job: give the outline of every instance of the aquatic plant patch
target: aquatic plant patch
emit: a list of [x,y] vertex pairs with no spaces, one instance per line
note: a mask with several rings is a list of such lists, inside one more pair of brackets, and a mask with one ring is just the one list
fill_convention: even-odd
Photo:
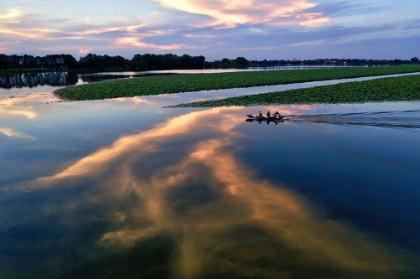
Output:
[[53,92],[61,98],[71,100],[89,100],[147,95],[152,95],[211,90],[235,88],[244,88],[248,87],[298,83],[316,81],[362,77],[416,72],[420,72],[420,65],[412,65],[408,66],[395,66],[367,68],[339,68],[296,70],[258,71],[208,74],[173,75],[163,76],[153,76],[134,78],[106,81],[76,86],[71,86],[59,89]]
[[320,86],[309,88],[283,91],[228,98],[219,100],[213,100],[181,104],[168,107],[210,107],[233,106],[248,106],[261,105],[284,104],[308,104],[325,103],[329,104],[348,103],[359,103],[373,101],[399,101],[420,100],[420,75],[398,77],[384,78],[367,81],[343,83],[334,85]]

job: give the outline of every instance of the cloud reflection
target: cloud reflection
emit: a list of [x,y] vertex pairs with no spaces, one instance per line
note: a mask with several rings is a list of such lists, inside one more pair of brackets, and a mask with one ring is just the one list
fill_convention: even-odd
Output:
[[[285,185],[274,185],[270,182],[258,179],[249,168],[241,163],[235,156],[235,150],[240,147],[241,134],[233,130],[238,126],[236,109],[217,108],[186,114],[169,120],[148,131],[122,137],[109,146],[101,149],[81,159],[54,175],[40,179],[37,186],[56,186],[61,179],[75,177],[97,177],[100,189],[86,199],[94,203],[105,203],[118,209],[114,214],[115,229],[104,234],[96,245],[110,249],[130,248],[138,241],[146,240],[155,235],[165,233],[172,234],[178,246],[173,264],[173,273],[180,278],[196,278],[204,274],[236,274],[240,276],[258,276],[268,278],[280,278],[300,272],[308,276],[320,267],[334,275],[350,273],[356,275],[390,276],[408,268],[405,257],[402,253],[394,251],[346,223],[330,220],[303,198],[288,190]],[[189,140],[193,136],[192,143],[181,156],[173,157],[176,149],[171,142],[177,139]],[[159,167],[153,167],[153,154],[159,152],[165,155],[158,162]],[[127,197],[137,196],[136,202],[125,205]],[[199,193],[190,197],[192,188]],[[199,130],[203,136],[195,137]]]
[[[142,132],[138,134],[122,137],[109,147],[103,148],[90,155],[83,158],[64,170],[52,176],[40,178],[40,181],[46,182],[71,176],[88,175],[94,172],[97,172],[107,167],[107,164],[120,157],[129,154],[135,145],[136,149],[136,155],[144,156],[155,152],[159,149],[158,147],[159,139],[169,140],[173,136],[185,134],[189,133],[196,122],[198,116],[203,117],[209,117],[214,114],[218,114],[223,110],[219,108],[200,113],[192,113],[171,119],[164,123],[148,131]],[[223,130],[229,130],[231,126],[229,126]],[[226,125],[230,123],[225,121]]]
[[129,97],[117,98],[111,99],[108,101],[123,102],[121,103],[125,102],[137,104],[149,104],[153,103],[145,98],[138,96],[134,96],[136,97]]
[[0,128],[0,132],[9,137],[15,137],[27,139],[33,140],[37,140],[34,137],[21,132],[19,132],[13,129],[9,128]]
[[31,107],[23,107],[17,106],[10,108],[12,107],[4,106],[0,105],[0,116],[9,116],[20,115],[25,117],[29,119],[36,119],[39,115],[40,114]]

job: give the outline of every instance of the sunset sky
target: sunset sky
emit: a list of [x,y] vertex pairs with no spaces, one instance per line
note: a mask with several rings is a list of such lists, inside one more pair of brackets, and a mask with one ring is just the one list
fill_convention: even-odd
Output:
[[42,55],[63,53],[73,55],[76,59],[89,53],[113,55],[120,55],[130,59],[136,54],[154,53],[158,54],[171,53],[180,55],[185,54],[205,56],[207,61],[243,56],[248,59],[306,59],[329,58],[404,59],[420,56],[420,0],[354,0],[350,1],[336,0],[220,0],[216,1],[204,0],[125,0],[118,1],[102,0],[47,1],[43,0],[16,0],[12,1],[0,0],[0,54],[21,54]]

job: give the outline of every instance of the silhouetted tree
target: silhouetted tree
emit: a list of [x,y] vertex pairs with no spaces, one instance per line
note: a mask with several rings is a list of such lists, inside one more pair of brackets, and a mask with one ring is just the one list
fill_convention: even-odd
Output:
[[237,57],[234,61],[235,66],[238,67],[247,67],[249,66],[249,62],[246,58],[242,57]]
[[157,55],[153,54],[146,54],[142,55],[137,53],[130,61],[130,67],[134,70],[152,70],[175,69],[182,69],[203,68],[205,60],[205,56],[191,56],[186,54],[179,56],[172,54]]

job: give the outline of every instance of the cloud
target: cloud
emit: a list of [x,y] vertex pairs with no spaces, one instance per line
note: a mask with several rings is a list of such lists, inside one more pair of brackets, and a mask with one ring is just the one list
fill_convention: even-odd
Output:
[[407,20],[398,24],[389,24],[377,26],[351,27],[335,27],[329,28],[315,34],[305,33],[305,36],[300,36],[301,39],[296,38],[292,43],[288,43],[283,46],[289,47],[311,47],[320,49],[324,46],[328,47],[353,44],[358,44],[362,42],[376,41],[385,39],[389,40],[394,39],[415,38],[420,36],[420,25],[414,21]]
[[97,28],[82,30],[84,31],[74,31],[68,32],[68,34],[78,36],[95,35],[105,33],[113,32],[130,33],[135,33],[139,30],[138,29],[142,28],[146,25],[145,24],[141,24],[137,25],[119,26],[105,27]]
[[[310,53],[305,46],[299,47],[298,43],[325,40],[337,41],[352,32],[350,28],[365,28],[366,35],[361,35],[354,42],[358,42],[358,48],[371,52],[382,53],[374,46],[378,37],[395,39],[400,37],[417,36],[416,25],[410,27],[406,20],[413,22],[418,19],[418,8],[411,2],[404,5],[391,4],[387,2],[369,3],[359,0],[348,2],[337,0],[326,1],[306,0],[280,0],[276,1],[262,0],[222,0],[218,1],[204,0],[155,0],[140,4],[133,2],[123,6],[116,4],[107,9],[95,9],[95,3],[84,3],[83,11],[77,9],[78,5],[58,3],[54,4],[40,0],[35,6],[18,1],[13,6],[5,7],[0,13],[0,36],[2,40],[0,52],[7,53],[26,53],[34,55],[49,54],[56,51],[71,54],[75,56],[92,52],[130,57],[135,54],[137,48],[153,51],[172,51],[176,54],[183,54],[187,52],[194,55],[202,55],[212,59],[241,56],[251,59],[276,59],[280,53],[286,57],[296,57],[312,59],[319,57],[346,53],[336,46],[332,53],[333,45],[319,46]],[[265,52],[252,51],[254,49],[285,45],[295,44],[295,49],[269,49]],[[411,53],[415,43],[403,46],[404,50],[393,49],[394,57],[405,53]],[[387,34],[375,32],[375,28],[393,26]],[[333,32],[342,28],[343,34]],[[66,10],[66,14],[49,11],[61,11]],[[368,38],[372,27],[372,39]],[[88,52],[78,51],[87,48]],[[242,53],[234,52],[242,49]]]
[[15,24],[16,23],[20,23],[20,19],[26,15],[19,9],[17,8],[10,8],[7,13],[3,14],[0,14],[0,23],[11,23]]
[[183,46],[177,44],[163,45],[159,45],[148,43],[142,42],[141,39],[137,38],[129,37],[123,37],[115,40],[115,44],[118,45],[130,46],[132,47],[141,48],[152,49],[157,51],[168,50],[174,50],[179,49]]
[[183,37],[191,39],[195,39],[208,40],[217,39],[218,37],[217,35],[213,34],[184,34]]
[[155,0],[163,6],[179,10],[193,14],[197,14],[205,16],[212,19],[212,20],[200,26],[220,26],[226,28],[233,28],[239,25],[248,24],[274,23],[278,25],[284,24],[288,25],[292,23],[297,26],[313,27],[327,24],[330,19],[323,17],[322,13],[312,13],[313,18],[309,21],[308,19],[300,20],[298,16],[302,14],[305,18],[305,11],[312,8],[316,7],[317,3],[306,0],[296,0],[298,1],[285,0],[273,2],[272,1],[260,0],[233,1],[229,0],[214,1],[178,0]]
[[83,55],[87,54],[91,52],[91,49],[87,48],[88,49],[80,49],[79,54]]
[[303,14],[298,16],[298,18],[303,18],[304,20],[298,24],[302,25],[300,26],[311,27],[316,27],[326,25],[330,22],[330,19],[325,17],[322,17],[322,13],[305,13]]
[[12,28],[14,29],[8,28],[3,28],[5,29],[0,29],[0,34],[4,34],[4,35],[22,38],[29,39],[41,39],[50,40],[54,39],[53,34],[59,34],[60,32],[61,31],[55,29],[41,28]]

